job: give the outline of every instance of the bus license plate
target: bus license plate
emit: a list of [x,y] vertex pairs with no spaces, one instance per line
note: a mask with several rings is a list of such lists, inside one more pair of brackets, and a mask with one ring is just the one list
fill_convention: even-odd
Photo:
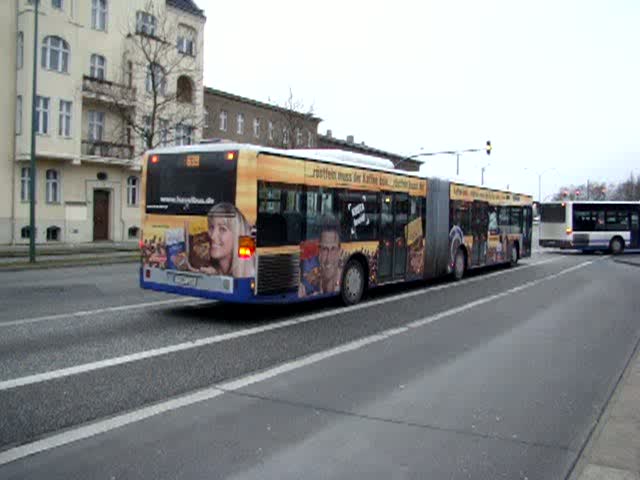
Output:
[[181,275],[174,275],[174,281],[177,285],[195,287],[197,283],[197,279],[198,278],[189,276]]

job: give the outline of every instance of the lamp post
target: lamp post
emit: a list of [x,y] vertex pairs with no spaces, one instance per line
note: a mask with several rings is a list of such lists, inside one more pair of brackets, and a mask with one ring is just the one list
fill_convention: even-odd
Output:
[[412,159],[422,156],[449,155],[456,155],[456,175],[459,175],[459,163],[460,155],[466,153],[479,152],[484,151],[488,155],[490,155],[492,148],[491,141],[487,141],[485,147],[481,148],[477,148],[458,150],[454,150],[434,152],[422,152],[415,154],[409,156],[402,159],[395,164],[394,163],[394,168],[406,161]]
[[554,167],[552,167],[541,172],[537,172],[529,168],[525,168],[524,170],[526,171],[530,171],[537,174],[538,176],[538,202],[541,203],[541,181],[542,175],[546,173],[552,171],[556,171],[557,173],[557,169]]
[[38,27],[39,5],[39,0],[34,0],[34,40],[33,63],[32,103],[31,121],[31,139],[29,192],[30,198],[30,224],[29,263],[35,263],[36,259],[35,242],[36,238],[35,215],[36,187],[36,155],[35,151],[36,145],[36,132],[37,128],[36,107],[37,83],[37,64],[38,42]]

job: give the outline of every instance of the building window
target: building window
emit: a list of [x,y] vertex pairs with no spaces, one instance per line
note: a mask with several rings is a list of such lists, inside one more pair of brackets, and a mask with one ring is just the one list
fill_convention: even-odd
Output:
[[237,115],[237,134],[244,134],[244,114],[241,113]]
[[60,203],[60,193],[59,174],[57,170],[50,169],[46,171],[46,199],[47,203]]
[[228,116],[226,111],[221,111],[219,115],[219,129],[226,132],[227,130],[227,118]]
[[274,130],[273,122],[272,121],[268,121],[268,138],[271,142],[273,140],[274,136],[273,134]]
[[139,181],[138,177],[134,176],[130,176],[127,180],[127,202],[128,206],[136,206],[138,203],[138,191]]
[[193,84],[190,78],[183,75],[178,78],[177,83],[177,98],[178,102],[185,103],[193,103]]
[[29,226],[25,226],[21,228],[21,238],[24,239],[30,239],[31,235],[30,234],[30,228]]
[[158,120],[159,124],[160,142],[161,146],[165,146],[169,145],[169,121],[165,119],[160,119]]
[[301,130],[298,128],[296,128],[296,146],[301,146],[302,144],[303,135]]
[[71,101],[60,100],[59,107],[59,135],[65,137],[71,137],[71,125],[72,105]]
[[179,32],[177,40],[177,48],[179,52],[186,55],[195,56],[195,42],[196,34],[195,30],[190,27],[183,25],[179,25]]
[[46,236],[47,241],[59,241],[60,239],[60,235],[61,231],[60,227],[56,226],[51,226],[47,228],[46,232],[47,238]]
[[136,226],[133,226],[128,229],[128,236],[130,239],[138,237],[140,229]]
[[260,136],[260,127],[261,127],[260,123],[260,119],[256,118],[253,122],[253,129],[254,137],[259,138]]
[[151,36],[155,36],[157,22],[156,17],[151,14],[142,11],[138,11],[136,15],[136,33]]
[[23,67],[24,57],[24,36],[23,32],[18,32],[17,41],[17,57],[16,59],[17,69],[21,69]]
[[22,133],[22,96],[18,94],[16,101],[16,120],[15,129],[16,135],[21,135]]
[[312,148],[313,146],[313,137],[311,132],[309,130],[308,135],[308,139],[307,146],[308,148]]
[[284,145],[288,145],[290,140],[289,136],[289,132],[287,128],[285,127],[283,127],[283,143]]
[[53,8],[62,9],[63,7],[63,0],[52,0],[52,6]]
[[94,142],[99,142],[103,140],[105,113],[100,111],[88,111],[89,125],[89,139]]
[[161,65],[154,63],[149,66],[147,70],[146,85],[146,89],[148,93],[153,93],[155,92],[164,95],[166,91],[166,75],[164,70]]
[[126,68],[125,77],[127,82],[127,86],[131,88],[133,85],[133,64],[131,61],[127,61],[126,64]]
[[50,99],[47,97],[36,96],[36,126],[35,126],[37,134],[48,134],[49,116],[49,111]]
[[191,126],[182,124],[176,125],[176,135],[175,133],[176,141],[176,145],[180,146],[185,145],[191,145],[193,142],[193,138],[194,128]]
[[209,111],[207,107],[205,107],[204,110],[204,117],[203,128],[209,128],[209,120],[210,116]]
[[67,42],[61,38],[56,36],[48,36],[43,40],[42,51],[42,57],[41,62],[42,68],[62,73],[67,73],[68,71],[70,50]]
[[90,58],[90,76],[95,79],[104,80],[106,79],[106,60],[104,56],[96,54],[92,54]]
[[30,184],[31,186],[30,171],[31,173],[30,167],[22,167],[21,170],[21,201],[26,202],[30,201]]
[[144,129],[141,135],[141,145],[142,151],[146,151],[148,148],[152,148],[153,144],[153,139],[151,135],[152,125],[151,116],[145,115],[143,118]]
[[106,31],[107,17],[107,0],[92,0],[92,28],[96,30]]

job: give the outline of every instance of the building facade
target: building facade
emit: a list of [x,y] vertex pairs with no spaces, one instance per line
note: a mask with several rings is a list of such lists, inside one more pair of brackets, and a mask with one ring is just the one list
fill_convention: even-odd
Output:
[[317,144],[317,129],[321,119],[310,113],[302,113],[290,108],[285,108],[267,103],[261,102],[212,88],[206,87],[204,91],[204,102],[205,114],[207,119],[203,136],[211,141],[222,140],[281,148],[315,148]]
[[[36,46],[37,90],[36,105],[36,239],[38,243],[136,240],[139,234],[140,158],[145,149],[158,145],[195,143],[200,140],[203,118],[203,40],[205,16],[191,0],[40,0]],[[0,244],[29,242],[29,214],[33,68],[34,60],[34,0],[5,0],[0,3],[1,38],[0,43],[0,65],[5,73],[0,102],[5,111],[16,113],[0,117]],[[149,51],[163,53],[149,64]]]
[[392,161],[397,169],[409,171],[419,171],[421,163],[414,159],[368,146],[364,142],[356,143],[353,136],[349,135],[346,140],[339,139],[332,136],[331,130],[327,130],[326,135],[318,134],[317,136],[318,148],[325,149],[336,149],[349,151],[385,159]]

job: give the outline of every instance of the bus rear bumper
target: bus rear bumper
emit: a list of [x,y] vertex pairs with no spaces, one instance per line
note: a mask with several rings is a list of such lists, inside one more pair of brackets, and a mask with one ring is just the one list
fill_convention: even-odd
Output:
[[572,244],[572,242],[568,240],[546,239],[539,239],[539,246],[546,248],[554,248],[567,249],[576,248]]
[[229,293],[218,291],[213,291],[148,280],[144,279],[144,269],[140,268],[139,284],[142,289],[166,293],[215,301],[219,301],[233,303],[248,303],[259,304],[282,303],[290,303],[303,301],[319,297],[300,298],[296,292],[292,292],[270,295],[254,295],[252,287],[252,279],[233,279],[233,293]]

